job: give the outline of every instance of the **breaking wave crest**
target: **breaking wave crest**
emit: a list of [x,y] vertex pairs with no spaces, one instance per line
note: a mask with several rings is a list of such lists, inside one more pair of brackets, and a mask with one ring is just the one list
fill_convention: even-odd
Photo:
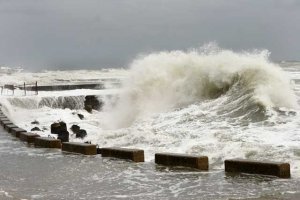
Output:
[[297,107],[296,97],[291,87],[289,78],[287,76],[279,66],[269,61],[269,51],[264,51],[246,52],[238,53],[228,50],[223,50],[216,47],[213,48],[209,47],[198,50],[161,52],[139,57],[138,59],[134,60],[130,67],[128,80],[124,84],[124,91],[120,96],[118,104],[110,117],[114,119],[112,126],[115,128],[130,126],[135,120],[150,114],[161,112],[167,112],[176,109],[183,108],[192,104],[201,104],[210,102],[208,110],[216,110],[220,115],[224,114],[232,116],[242,116],[254,120],[260,120],[265,117],[264,110],[282,107],[292,109]]

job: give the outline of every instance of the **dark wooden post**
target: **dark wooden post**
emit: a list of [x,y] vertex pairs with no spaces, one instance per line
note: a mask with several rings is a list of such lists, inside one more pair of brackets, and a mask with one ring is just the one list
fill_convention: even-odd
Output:
[[36,86],[35,84],[36,88],[36,95],[38,95],[38,89],[37,80],[36,82]]
[[24,81],[24,93],[26,97],[26,85]]

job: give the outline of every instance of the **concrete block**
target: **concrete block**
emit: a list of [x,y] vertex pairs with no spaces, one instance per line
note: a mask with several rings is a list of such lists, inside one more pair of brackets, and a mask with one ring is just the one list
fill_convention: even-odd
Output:
[[11,130],[11,134],[17,137],[21,136],[20,135],[20,133],[24,132],[28,132],[27,131],[21,128],[12,128]]
[[1,122],[0,120],[0,124],[3,126],[10,124],[14,124],[9,120],[2,120]]
[[53,138],[49,137],[36,137],[34,141],[34,145],[37,147],[50,148],[58,148],[60,149],[62,145],[61,146],[61,141],[58,139]]
[[25,141],[29,143],[34,143],[36,137],[40,137],[40,135],[34,133],[26,132],[21,132],[19,136],[22,141]]
[[5,130],[10,133],[12,128],[17,128],[19,127],[14,124],[5,124],[4,127]]
[[181,166],[194,168],[202,170],[208,170],[209,165],[208,158],[207,156],[198,156],[182,154],[168,153],[156,153],[155,156],[155,163],[163,165],[172,166]]
[[83,143],[73,142],[63,142],[62,145],[62,151],[64,151],[78,153],[86,155],[95,155],[97,154],[96,145],[92,144]]
[[264,161],[258,161],[239,159],[233,159],[229,160],[225,160],[225,171],[228,172],[239,173],[237,172],[244,173],[256,174],[269,175],[276,176],[282,178],[290,178],[290,167],[289,163],[274,162]]
[[0,121],[3,121],[8,120],[10,119],[5,116],[1,116],[3,117],[0,117]]
[[144,151],[139,149],[133,149],[123,148],[111,147],[109,148],[100,148],[100,152],[103,158],[104,157],[113,157],[123,159],[127,159],[131,160],[135,162],[144,162]]

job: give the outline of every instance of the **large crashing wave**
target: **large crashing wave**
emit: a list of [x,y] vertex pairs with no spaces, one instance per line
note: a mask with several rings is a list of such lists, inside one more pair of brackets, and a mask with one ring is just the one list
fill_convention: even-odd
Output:
[[239,115],[256,112],[261,112],[262,109],[277,108],[283,107],[288,108],[293,108],[297,107],[296,97],[290,86],[290,82],[287,76],[279,66],[269,61],[269,51],[262,51],[237,53],[229,50],[214,49],[196,50],[192,50],[188,52],[179,51],[163,52],[155,53],[141,57],[133,61],[130,67],[129,79],[124,83],[125,89],[121,96],[118,104],[111,116],[114,128],[124,127],[128,126],[136,119],[152,113],[169,111],[176,108],[182,108],[191,104],[205,102],[214,100],[220,97],[226,97],[219,103],[218,108],[220,113],[236,111]]

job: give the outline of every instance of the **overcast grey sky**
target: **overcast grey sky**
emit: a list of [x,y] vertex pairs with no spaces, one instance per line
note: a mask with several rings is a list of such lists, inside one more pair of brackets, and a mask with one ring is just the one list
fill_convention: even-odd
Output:
[[165,50],[185,50],[191,48],[196,48],[211,41],[217,42],[220,47],[236,50],[267,49],[271,51],[271,60],[300,60],[300,0],[146,0],[0,0],[0,65],[22,66],[28,69],[55,68],[75,68],[125,67],[137,54]]

